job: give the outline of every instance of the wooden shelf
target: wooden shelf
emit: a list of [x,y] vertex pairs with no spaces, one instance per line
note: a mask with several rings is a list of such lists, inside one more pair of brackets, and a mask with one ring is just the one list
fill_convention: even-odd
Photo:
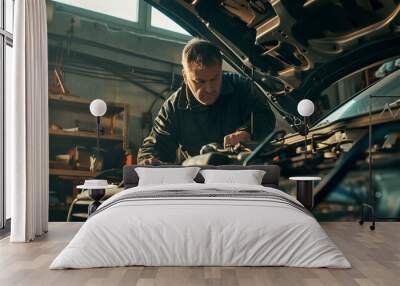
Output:
[[[87,99],[76,96],[67,95],[49,94],[49,105],[56,108],[60,108],[71,111],[84,111],[90,114],[89,108],[91,101]],[[124,104],[111,102],[107,102],[107,111],[105,116],[107,116],[118,113],[123,112],[126,107]]]
[[100,173],[98,172],[92,172],[83,170],[79,170],[61,169],[49,169],[49,174],[52,175],[63,176],[67,177],[86,178],[91,178],[96,176]]
[[[78,131],[74,132],[61,130],[49,129],[49,135],[56,136],[76,137],[83,138],[92,138],[96,139],[96,132]],[[106,140],[123,141],[123,137],[120,135],[114,135],[106,134],[104,135],[100,135],[100,140]]]
[[[90,99],[71,95],[53,94],[49,93],[49,111],[52,111],[55,115],[52,119],[52,123],[58,126],[64,126],[65,120],[68,121],[67,126],[73,126],[73,119],[78,120],[84,126],[88,125],[88,120],[92,123],[94,122],[89,109],[91,101]],[[122,142],[123,149],[128,148],[128,104],[112,102],[107,101],[107,112],[102,118],[102,123],[108,133],[104,135],[101,135],[100,140],[104,141],[105,140],[118,142]],[[96,133],[89,131],[79,131],[75,132],[65,131],[61,129],[49,129],[49,135],[53,137],[63,138],[90,139],[96,139]],[[88,143],[91,142],[87,140],[84,142]],[[60,112],[56,116],[55,112]]]

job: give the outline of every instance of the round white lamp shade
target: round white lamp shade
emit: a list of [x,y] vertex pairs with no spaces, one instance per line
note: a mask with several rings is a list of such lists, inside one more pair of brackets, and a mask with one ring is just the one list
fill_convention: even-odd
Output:
[[304,99],[300,101],[297,106],[298,113],[304,117],[306,117],[311,116],[314,112],[314,105],[312,101],[308,99]]
[[106,112],[107,111],[107,107],[106,102],[100,99],[94,99],[90,104],[90,111],[93,116],[99,117],[103,116]]

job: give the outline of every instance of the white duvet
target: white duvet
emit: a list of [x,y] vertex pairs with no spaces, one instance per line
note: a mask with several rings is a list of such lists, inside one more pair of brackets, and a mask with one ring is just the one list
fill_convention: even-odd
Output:
[[86,222],[72,240],[50,265],[50,269],[106,267],[135,265],[156,266],[278,266],[351,268],[350,264],[341,252],[327,235],[316,220],[310,215],[289,204],[255,198],[237,198],[233,197],[217,198],[209,197],[157,198],[123,201],[113,204],[118,199],[133,192],[176,190],[201,190],[213,188],[219,191],[260,190],[288,199],[299,204],[295,199],[279,190],[261,186],[229,184],[181,184],[173,185],[138,187],[125,190],[104,202],[99,209],[104,208]]

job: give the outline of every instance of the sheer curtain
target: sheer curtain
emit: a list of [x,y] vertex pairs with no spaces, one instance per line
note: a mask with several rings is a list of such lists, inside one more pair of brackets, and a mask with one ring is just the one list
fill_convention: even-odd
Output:
[[11,97],[6,98],[6,187],[11,189],[11,233],[10,242],[28,242],[47,231],[48,227],[48,118],[48,76],[46,0],[19,0],[15,3],[14,34],[14,62],[12,92]]

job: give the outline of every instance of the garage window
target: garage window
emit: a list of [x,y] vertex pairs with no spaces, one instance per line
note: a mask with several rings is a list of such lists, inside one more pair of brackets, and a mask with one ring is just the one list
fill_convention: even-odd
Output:
[[172,20],[154,7],[151,7],[151,26],[154,27],[185,35],[190,36],[190,35],[187,31],[177,24]]
[[88,10],[102,14],[107,15],[126,20],[133,22],[138,22],[139,0],[118,0],[116,4],[116,2],[111,2],[108,0],[54,0],[54,1]]

